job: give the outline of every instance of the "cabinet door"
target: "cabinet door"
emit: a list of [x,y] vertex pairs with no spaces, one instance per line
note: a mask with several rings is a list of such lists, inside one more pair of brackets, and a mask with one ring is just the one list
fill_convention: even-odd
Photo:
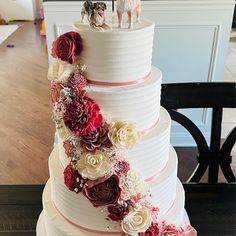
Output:
[[[153,2],[143,2],[142,13],[143,17],[150,19],[155,22],[155,30],[153,54],[153,64],[161,70],[163,74],[163,83],[200,82],[206,82],[223,81],[224,67],[227,53],[229,36],[230,29],[233,11],[233,6],[232,1],[225,2],[225,5],[218,3],[198,1],[190,1],[185,3],[178,1],[159,1]],[[180,111],[192,120],[201,130],[209,143],[210,138],[211,120],[211,109],[181,109]],[[184,128],[173,121],[171,135],[171,143],[176,146],[195,146],[195,142]]]

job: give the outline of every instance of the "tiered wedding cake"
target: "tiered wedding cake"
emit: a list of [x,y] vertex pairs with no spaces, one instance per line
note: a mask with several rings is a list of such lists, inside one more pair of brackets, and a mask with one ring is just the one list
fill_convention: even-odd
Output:
[[169,141],[170,135],[170,118],[166,110],[160,106],[161,71],[151,65],[154,28],[154,23],[145,20],[139,23],[134,24],[133,29],[115,29],[102,32],[93,29],[88,25],[76,23],[74,27],[75,32],[69,32],[61,36],[53,43],[52,54],[57,60],[49,69],[48,77],[52,82],[53,117],[57,127],[58,141],[49,158],[50,179],[46,185],[43,195],[43,210],[38,223],[37,236],[83,236],[116,235],[151,236],[196,235],[196,231],[190,226],[184,207],[185,198],[183,187],[177,177],[177,156]]

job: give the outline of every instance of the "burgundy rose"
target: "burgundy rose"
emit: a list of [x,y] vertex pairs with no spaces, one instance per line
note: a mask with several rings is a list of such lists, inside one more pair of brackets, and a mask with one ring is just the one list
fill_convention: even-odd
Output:
[[108,217],[112,220],[115,221],[119,221],[124,219],[124,218],[129,212],[128,206],[126,206],[117,204],[115,205],[109,206],[107,209],[109,213]]
[[74,169],[72,164],[68,164],[64,171],[64,182],[68,189],[77,193],[81,192],[83,188],[85,183],[86,183],[86,180],[82,178],[78,171]]
[[80,145],[86,150],[90,152],[92,152],[100,148],[101,147],[105,147],[109,148],[113,145],[108,137],[108,125],[104,123],[97,129],[91,132],[90,134],[82,136],[81,139]]
[[105,180],[105,181],[95,185],[89,186],[89,184],[85,185],[84,190],[84,194],[87,199],[92,203],[94,207],[97,207],[111,205],[116,204],[120,196],[121,192],[121,190],[119,186],[119,180],[117,176],[113,175],[111,177]]
[[146,232],[139,233],[138,236],[156,236],[158,235],[160,230],[159,229],[158,224],[152,223],[151,225]]
[[66,112],[64,114],[64,121],[67,127],[77,136],[86,135],[90,133],[100,127],[102,123],[102,116],[100,113],[100,109],[98,105],[91,99],[87,97],[77,97],[77,98],[73,100],[68,104],[66,108]]
[[77,71],[73,73],[69,76],[68,81],[68,86],[74,89],[78,96],[79,95],[83,92],[83,90],[87,85],[87,80],[83,75],[78,72],[80,71]]
[[51,99],[53,103],[54,103],[58,102],[61,95],[61,92],[62,88],[61,84],[60,84],[56,82],[52,82],[51,85]]
[[63,146],[65,150],[65,152],[68,158],[69,157],[73,157],[75,152],[75,147],[71,141],[68,140],[63,142]]
[[182,236],[183,234],[183,230],[178,228],[174,225],[173,224],[169,224],[169,225],[164,226],[161,231],[160,234],[160,236]]
[[117,161],[115,165],[115,173],[119,176],[123,175],[127,175],[128,171],[130,170],[130,166],[129,162],[125,161]]
[[73,64],[75,61],[77,57],[81,52],[83,47],[82,46],[82,40],[79,34],[76,32],[70,31],[72,32],[68,32],[60,36],[53,42],[52,47],[52,56],[56,58],[56,57],[59,58],[63,61],[65,61],[71,64]]

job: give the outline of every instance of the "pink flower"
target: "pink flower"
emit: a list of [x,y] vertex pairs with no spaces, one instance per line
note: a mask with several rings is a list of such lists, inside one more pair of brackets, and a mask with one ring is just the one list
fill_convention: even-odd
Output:
[[165,225],[162,229],[160,235],[161,236],[181,236],[183,235],[183,231],[182,228],[178,228],[174,225],[172,224],[168,224],[170,225]]
[[93,152],[102,147],[106,147],[109,148],[113,145],[112,144],[108,137],[108,125],[105,123],[104,123],[97,129],[91,132],[90,134],[82,136],[81,139],[80,145],[86,150],[90,152]]
[[109,213],[108,217],[112,220],[115,221],[119,221],[124,219],[124,218],[129,212],[128,206],[116,204],[116,205],[109,206],[107,209]]
[[119,176],[123,175],[127,175],[128,171],[130,170],[130,166],[129,162],[125,161],[117,161],[115,164],[115,173]]
[[82,94],[81,93],[83,90],[87,85],[87,80],[83,75],[78,72],[80,71],[77,71],[73,73],[69,76],[68,81],[68,86],[74,89],[78,96]]
[[78,171],[74,169],[72,164],[68,164],[64,171],[64,182],[68,189],[77,193],[81,192],[83,188],[85,183],[86,183],[86,179],[85,181],[79,174]]
[[75,147],[72,143],[72,142],[68,140],[63,142],[63,146],[65,150],[65,152],[68,158],[69,157],[73,157],[75,152]]
[[184,236],[197,236],[197,232],[191,225],[187,225],[184,229]]
[[[94,207],[98,207],[103,206],[112,205],[116,204],[120,196],[121,192],[121,190],[119,186],[119,180],[117,176],[114,175],[109,178],[105,180],[105,181],[95,185],[89,186],[89,182],[85,186],[83,191],[86,198],[92,203]],[[93,181],[90,182],[93,183]]]
[[87,135],[101,126],[103,118],[102,117],[99,106],[91,99],[87,97],[78,97],[68,104],[66,108],[66,112],[64,114],[64,121],[66,126],[77,136]]
[[72,32],[68,32],[60,36],[53,42],[52,47],[52,56],[55,58],[59,58],[63,61],[65,61],[71,64],[73,64],[75,61],[77,57],[81,52],[83,47],[82,44],[82,40],[79,34],[76,32],[70,31]]
[[61,92],[62,88],[61,84],[60,84],[56,82],[52,82],[51,85],[51,97],[52,103],[54,103],[58,102],[61,95]]
[[158,226],[158,224],[154,223],[153,222],[146,232],[139,233],[138,236],[156,236],[158,235],[160,230]]

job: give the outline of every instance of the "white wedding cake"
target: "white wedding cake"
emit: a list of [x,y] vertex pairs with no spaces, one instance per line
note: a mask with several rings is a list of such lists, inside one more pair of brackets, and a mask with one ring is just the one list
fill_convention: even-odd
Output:
[[135,23],[132,29],[121,29],[115,28],[102,32],[92,29],[88,24],[74,23],[74,31],[62,35],[54,41],[52,48],[52,55],[56,58],[56,62],[49,67],[48,77],[52,82],[53,118],[55,122],[58,136],[58,140],[49,158],[49,168],[50,178],[45,187],[43,195],[43,210],[38,222],[37,231],[37,236],[89,236],[114,235],[151,236],[196,235],[196,231],[190,226],[188,218],[184,208],[185,196],[182,184],[177,177],[177,159],[176,152],[170,144],[170,128],[171,122],[169,114],[160,104],[160,99],[162,72],[151,65],[154,29],[154,23],[143,19],[140,23]]

